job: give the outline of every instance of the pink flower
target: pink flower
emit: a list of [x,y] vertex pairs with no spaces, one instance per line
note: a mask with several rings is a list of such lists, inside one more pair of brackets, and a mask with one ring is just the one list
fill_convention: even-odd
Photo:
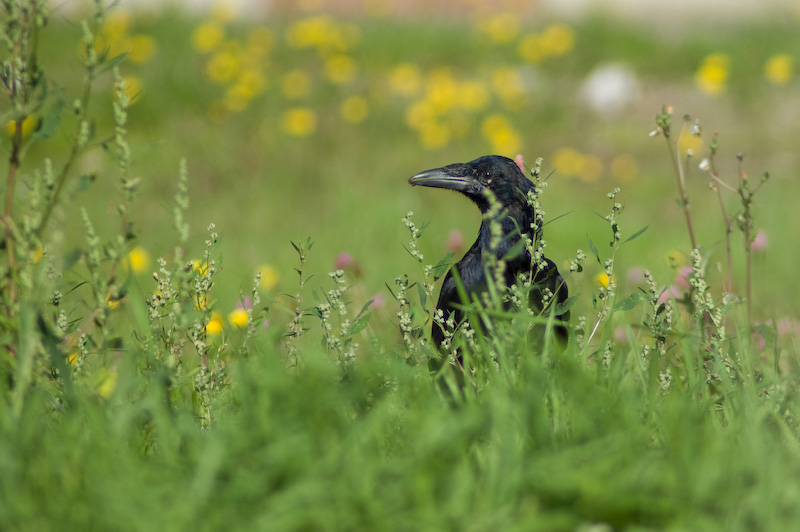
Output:
[[671,299],[679,299],[681,296],[681,291],[676,285],[672,285],[665,290],[664,290],[658,300],[659,304],[665,303]]
[[335,268],[344,270],[348,268],[355,262],[353,258],[349,253],[345,252],[341,252],[336,256],[335,263]]
[[675,285],[680,288],[687,289],[690,287],[689,277],[692,272],[692,266],[684,266],[679,269],[675,279]]
[[447,241],[445,247],[447,252],[457,252],[461,250],[464,246],[464,238],[462,233],[458,229],[454,229],[448,234]]
[[526,170],[523,159],[523,157],[521,154],[516,156],[514,160],[517,165],[524,175],[526,171]]
[[761,252],[766,250],[768,246],[768,239],[766,234],[763,230],[759,230],[751,243],[751,250],[755,252]]
[[385,306],[385,298],[384,294],[379,292],[375,294],[371,298],[373,302],[370,308],[377,309],[381,308]]

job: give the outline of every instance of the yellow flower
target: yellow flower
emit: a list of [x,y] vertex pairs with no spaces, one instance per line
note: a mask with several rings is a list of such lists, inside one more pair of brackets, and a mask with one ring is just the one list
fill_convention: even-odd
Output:
[[262,265],[259,269],[261,275],[259,283],[260,288],[265,291],[269,291],[277,285],[279,278],[279,273],[273,266],[269,265]]
[[347,55],[340,54],[328,58],[325,62],[325,74],[330,81],[336,84],[345,84],[351,81],[355,78],[357,67],[355,61]]
[[595,282],[606,289],[609,286],[611,279],[605,272],[601,272],[594,277]]
[[286,31],[286,37],[288,42],[291,47],[300,49],[324,45],[328,42],[335,31],[335,25],[329,17],[323,16],[315,16],[298,20],[289,25]]
[[515,13],[509,12],[502,12],[490,17],[484,22],[480,26],[481,31],[488,36],[493,43],[500,44],[511,42],[516,38],[520,30],[519,23],[519,18]]
[[683,129],[678,140],[678,147],[682,156],[686,156],[690,150],[693,156],[697,157],[702,155],[705,149],[705,145],[701,136],[691,134],[691,128],[688,126]]
[[294,136],[306,136],[314,132],[317,126],[317,115],[313,110],[305,107],[296,107],[288,110],[282,115],[281,125],[285,132]]
[[296,99],[304,97],[309,93],[311,86],[311,81],[308,75],[302,70],[296,69],[288,72],[283,78],[281,85],[281,89],[285,97],[289,99]]
[[727,79],[729,75],[729,65],[730,61],[728,56],[724,54],[719,53],[707,56],[695,75],[695,83],[698,88],[704,92],[711,95],[716,95],[721,93],[725,90]]
[[215,21],[210,21],[202,24],[195,29],[192,35],[192,44],[195,49],[202,53],[208,53],[214,50],[222,41],[224,37],[224,28]]
[[612,160],[610,166],[611,174],[620,181],[630,181],[636,178],[638,171],[638,167],[635,158],[629,154],[618,154]]
[[248,322],[248,318],[247,311],[242,308],[238,308],[229,313],[228,318],[229,323],[236,326],[241,328],[246,326]]
[[351,96],[343,101],[340,108],[340,113],[344,121],[351,123],[360,123],[366,118],[369,112],[369,106],[367,101],[365,98],[358,96]]
[[128,57],[132,62],[140,64],[148,61],[155,54],[156,48],[155,40],[150,35],[136,35],[131,38],[131,46]]
[[538,63],[546,57],[546,52],[540,35],[532,33],[524,36],[520,41],[518,48],[519,55],[525,60],[532,63]]
[[224,321],[222,315],[215,311],[213,312],[209,321],[205,326],[205,330],[207,334],[214,335],[220,334],[222,330],[224,325]]
[[393,68],[389,75],[389,85],[392,91],[401,95],[408,97],[414,95],[419,91],[421,84],[421,75],[419,69],[416,65],[409,63],[402,63]]
[[[25,117],[22,123],[22,137],[27,138],[34,129],[37,124],[38,120],[31,115]],[[16,120],[9,120],[6,124],[6,133],[8,137],[12,137],[15,133],[16,129]]]
[[200,273],[201,276],[206,276],[209,270],[207,262],[200,260],[191,260],[192,267],[192,271],[196,271]]
[[426,82],[426,89],[427,97],[436,112],[440,114],[445,113],[457,103],[458,89],[454,79],[448,69],[442,68],[430,73]]
[[479,80],[463,82],[458,88],[458,101],[461,107],[468,110],[475,111],[482,110],[488,105],[490,98],[490,93],[485,83]]
[[419,129],[421,143],[425,148],[433,150],[441,148],[449,143],[451,136],[451,132],[447,126],[434,120],[430,120],[422,123]]
[[71,365],[76,365],[78,361],[78,353],[72,353],[66,357],[66,362],[70,364]]
[[781,86],[786,85],[792,77],[793,73],[793,57],[787,54],[780,54],[772,56],[768,59],[765,65],[764,72],[765,77],[770,83]]
[[513,156],[519,152],[521,148],[521,139],[519,135],[512,125],[504,115],[498,114],[494,114],[485,118],[482,123],[481,130],[484,137],[491,143],[493,152],[506,155]]
[[222,51],[214,54],[210,59],[206,67],[206,73],[211,80],[220,83],[226,83],[233,79],[240,67],[240,60],[233,54],[226,51]]
[[98,385],[96,389],[97,394],[101,396],[102,398],[107,399],[111,396],[117,384],[118,378],[117,372],[105,369],[100,372],[101,377]]
[[132,249],[128,254],[126,258],[125,265],[129,267],[131,271],[137,274],[140,274],[146,271],[150,263],[150,255],[144,248],[137,246]]
[[557,150],[553,157],[553,164],[556,171],[566,176],[577,176],[582,173],[585,165],[585,160],[583,154],[576,149],[569,147],[565,147]]
[[575,38],[574,31],[566,24],[560,23],[551,25],[545,29],[541,36],[541,44],[546,54],[553,56],[560,56],[565,54],[571,50],[574,46]]
[[249,96],[251,98],[263,91],[266,85],[266,80],[263,74],[259,70],[251,69],[247,69],[240,73],[237,80],[237,84],[242,86]]
[[247,108],[253,96],[253,92],[245,85],[241,84],[237,84],[228,88],[223,103],[226,109],[233,112],[240,112]]
[[37,263],[43,258],[44,254],[44,250],[42,246],[38,246],[33,252],[33,261],[35,265]]
[[511,110],[517,110],[523,106],[525,102],[525,90],[521,75],[517,70],[511,67],[504,67],[495,70],[492,74],[492,86],[495,92],[501,99],[506,107]]
[[437,115],[431,103],[425,99],[421,101],[417,101],[407,108],[405,118],[406,118],[406,122],[412,129],[421,129],[423,125],[435,119]]
[[101,33],[112,38],[117,38],[126,34],[130,25],[131,16],[129,12],[121,9],[115,9],[106,16],[101,27]]

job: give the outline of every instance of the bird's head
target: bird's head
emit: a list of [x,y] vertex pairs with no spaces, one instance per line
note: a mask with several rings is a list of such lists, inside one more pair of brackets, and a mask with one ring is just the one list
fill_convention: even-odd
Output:
[[409,179],[410,184],[458,191],[470,198],[484,213],[488,211],[490,205],[486,191],[491,191],[503,207],[511,209],[526,207],[526,196],[532,185],[513,160],[502,156],[487,155],[466,163],[458,163],[418,173]]

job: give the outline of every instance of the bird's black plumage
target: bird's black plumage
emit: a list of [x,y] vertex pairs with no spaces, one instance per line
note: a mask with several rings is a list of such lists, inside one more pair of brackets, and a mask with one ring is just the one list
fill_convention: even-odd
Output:
[[[469,295],[481,293],[487,289],[487,265],[491,253],[499,259],[504,258],[524,234],[533,241],[541,235],[534,234],[535,211],[526,198],[533,185],[512,159],[496,155],[484,156],[467,163],[459,163],[419,173],[409,179],[409,184],[455,190],[465,195],[475,203],[484,215],[476,241],[455,267],[465,291]],[[517,255],[506,260],[504,280],[507,287],[519,282],[523,276],[533,275],[533,288],[529,303],[539,312],[542,308],[541,291],[547,286],[557,302],[562,304],[568,297],[567,286],[553,262],[544,258],[544,269],[538,269],[532,264],[530,252],[524,248]],[[452,315],[457,323],[463,320],[463,312],[455,308],[453,304],[468,303],[460,300],[456,279],[450,270],[444,279],[437,305],[444,313],[445,319]],[[490,210],[491,205],[487,191],[491,191],[502,207],[495,219],[502,228],[502,238],[496,248],[492,250],[490,222],[485,216]],[[438,324],[433,323],[432,338],[438,347],[444,338],[443,332]],[[569,319],[569,313],[565,312],[555,318],[565,321]],[[566,337],[566,328],[559,326],[558,334]]]

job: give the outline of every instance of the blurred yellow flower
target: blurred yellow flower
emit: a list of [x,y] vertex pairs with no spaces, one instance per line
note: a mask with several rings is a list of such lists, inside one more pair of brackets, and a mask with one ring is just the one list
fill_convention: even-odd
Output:
[[726,54],[716,53],[706,57],[701,65],[695,75],[695,83],[698,88],[704,92],[711,95],[718,95],[724,91],[729,74],[729,66],[730,62],[729,58]]
[[493,90],[501,99],[508,110],[517,110],[524,106],[525,102],[525,90],[523,81],[519,71],[512,67],[502,67],[493,71],[491,78]]
[[369,104],[365,98],[358,96],[351,96],[343,101],[340,108],[340,113],[344,121],[351,123],[360,123],[368,116],[369,110]]
[[515,13],[509,12],[501,12],[488,18],[479,24],[479,28],[493,43],[498,44],[508,43],[512,41],[516,38],[520,31],[519,18]]
[[76,365],[78,361],[78,353],[72,353],[66,357],[66,362],[70,364],[71,365]]
[[284,131],[289,134],[295,136],[306,136],[314,132],[317,126],[317,115],[312,109],[304,107],[297,107],[286,110],[282,116],[281,124]]
[[238,72],[240,65],[239,59],[232,53],[226,51],[222,51],[214,54],[209,60],[206,66],[206,73],[211,80],[220,83],[225,83],[231,81]]
[[240,84],[236,84],[227,88],[223,103],[226,109],[233,112],[240,112],[247,108],[254,94],[246,85]]
[[127,255],[125,263],[124,263],[133,273],[140,274],[146,271],[150,263],[150,254],[144,248],[137,246],[132,249]]
[[764,71],[765,78],[772,84],[781,86],[785,85],[791,80],[793,73],[793,56],[786,54],[778,54],[769,58],[765,64]]
[[702,155],[705,149],[705,144],[701,136],[691,134],[691,128],[687,125],[682,131],[678,140],[678,147],[682,156],[685,157],[691,150],[692,156],[697,157]]
[[107,399],[111,396],[117,384],[118,378],[117,372],[105,369],[100,371],[100,378],[96,390],[97,394],[101,396],[102,398]]
[[566,176],[574,177],[582,173],[585,165],[584,155],[576,149],[569,147],[565,147],[557,150],[553,157],[553,164],[556,171]]
[[266,85],[266,80],[263,74],[259,70],[251,69],[247,69],[240,73],[237,79],[237,85],[241,85],[248,95],[251,98],[263,91]]
[[451,136],[451,132],[447,126],[434,120],[429,120],[422,123],[419,130],[421,144],[427,149],[440,149],[449,143]]
[[224,325],[224,321],[222,316],[219,312],[213,311],[210,320],[205,326],[205,330],[207,334],[214,335],[220,334],[222,330]]
[[490,98],[490,93],[485,83],[479,80],[472,80],[461,83],[458,87],[458,102],[462,108],[472,111],[478,111],[483,109],[488,105]]
[[558,23],[547,27],[541,35],[541,44],[547,55],[554,56],[560,56],[565,54],[574,48],[575,37],[574,32],[570,26],[562,23]]
[[328,58],[325,62],[325,73],[327,78],[332,82],[336,84],[346,84],[353,80],[356,76],[357,68],[355,61],[350,57],[342,54],[338,54]]
[[286,31],[286,37],[287,41],[291,47],[300,49],[314,47],[322,47],[329,43],[332,36],[335,35],[336,29],[333,20],[326,16],[314,16],[297,20],[290,24]]
[[436,112],[440,114],[445,113],[457,103],[458,89],[456,83],[448,69],[444,68],[440,68],[430,73],[426,81],[426,91],[427,97]]
[[101,33],[106,36],[112,38],[117,38],[126,34],[130,26],[131,16],[129,12],[123,9],[116,9],[108,13],[108,14],[104,19],[101,29]]
[[[22,137],[27,138],[34,129],[37,124],[38,120],[32,115],[28,115],[22,122],[21,129]],[[6,126],[5,131],[8,137],[12,137],[15,133],[16,129],[16,120],[10,120],[6,122]]]
[[594,277],[595,282],[606,289],[609,286],[611,279],[605,272],[601,272]]
[[399,94],[407,97],[412,96],[420,90],[422,76],[418,67],[411,63],[402,63],[393,68],[389,75],[389,85],[392,91]]
[[518,53],[524,60],[533,63],[538,63],[546,57],[546,52],[540,34],[531,33],[524,36],[520,41],[518,47]]
[[242,308],[238,308],[229,313],[228,318],[229,323],[238,327],[245,327],[248,322],[248,318],[247,311]]
[[618,154],[611,160],[610,167],[611,173],[618,181],[630,181],[636,178],[638,173],[638,166],[634,157],[630,154]]
[[265,291],[269,291],[277,285],[279,278],[279,274],[276,268],[270,265],[263,265],[258,269],[261,275],[259,283],[260,288]]
[[35,265],[37,263],[43,258],[44,254],[44,249],[42,246],[38,246],[33,252],[33,261]]
[[199,272],[201,276],[205,276],[208,274],[209,270],[207,262],[200,260],[191,260],[192,267],[192,271]]
[[121,304],[122,298],[118,294],[114,293],[109,293],[106,298],[106,302],[109,309],[113,310],[119,308]]
[[413,129],[419,129],[428,122],[432,121],[436,118],[437,114],[432,104],[426,100],[422,100],[413,103],[407,108],[405,117],[406,119],[406,123]]
[[222,26],[213,21],[209,21],[202,24],[193,31],[192,38],[193,47],[201,53],[208,53],[214,50],[223,40],[225,32]]
[[296,69],[288,72],[284,75],[281,84],[281,90],[285,97],[289,99],[296,99],[304,97],[309,93],[311,86],[311,81],[308,75],[302,70]]
[[501,114],[493,114],[484,119],[481,126],[481,131],[484,137],[491,143],[493,152],[499,154],[510,156],[516,155],[521,150],[521,138],[507,118]]
[[130,43],[131,46],[128,57],[133,63],[144,63],[151,59],[156,50],[156,42],[150,35],[136,35],[131,38]]

